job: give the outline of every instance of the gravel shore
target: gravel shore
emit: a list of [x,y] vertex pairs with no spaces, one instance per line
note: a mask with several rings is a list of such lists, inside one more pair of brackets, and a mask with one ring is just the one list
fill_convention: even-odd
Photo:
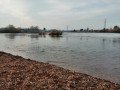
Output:
[[62,68],[48,63],[38,62],[33,60],[27,59],[25,59],[20,56],[15,56],[8,53],[2,52],[0,52],[0,90],[38,90],[120,90],[120,85],[109,81],[97,78],[84,74]]

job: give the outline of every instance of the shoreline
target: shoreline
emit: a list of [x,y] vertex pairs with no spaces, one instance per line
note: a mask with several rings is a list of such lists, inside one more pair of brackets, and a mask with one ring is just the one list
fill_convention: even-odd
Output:
[[47,63],[35,61],[34,60],[26,59],[20,56],[16,56],[8,53],[2,52],[0,51],[0,88],[3,89],[37,89],[35,90],[42,89],[56,89],[54,90],[60,89],[64,89],[73,90],[75,89],[80,90],[82,89],[89,90],[93,89],[92,90],[100,89],[99,90],[105,89],[106,90],[112,89],[110,90],[120,90],[120,84],[114,83],[111,82],[103,79],[96,78],[86,74],[80,73],[59,67],[58,66]]

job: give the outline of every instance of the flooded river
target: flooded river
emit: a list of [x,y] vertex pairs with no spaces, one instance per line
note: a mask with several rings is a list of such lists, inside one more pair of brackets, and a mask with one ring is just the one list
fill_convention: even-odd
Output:
[[120,34],[114,33],[63,33],[62,37],[51,37],[47,35],[45,36],[41,36],[37,34],[23,34],[25,33],[18,34],[14,34],[10,33],[6,34],[2,33],[4,34],[0,34],[0,51],[2,51],[14,54],[15,55],[19,55],[25,58],[28,58],[39,61],[46,62],[56,65],[72,70],[74,70],[81,73],[85,73],[91,75],[95,77],[101,78],[115,82],[120,83]]

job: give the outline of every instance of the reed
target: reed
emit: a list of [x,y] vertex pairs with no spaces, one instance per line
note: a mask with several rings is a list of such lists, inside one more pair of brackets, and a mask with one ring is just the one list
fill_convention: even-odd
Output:
[[39,35],[46,35],[46,32],[40,31],[39,30]]

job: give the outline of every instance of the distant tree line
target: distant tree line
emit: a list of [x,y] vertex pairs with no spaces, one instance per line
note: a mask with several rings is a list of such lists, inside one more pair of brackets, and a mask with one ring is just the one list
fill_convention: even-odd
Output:
[[120,27],[116,26],[115,25],[113,29],[107,29],[103,28],[105,29],[98,31],[101,32],[107,32],[116,33],[120,33]]
[[32,26],[29,28],[16,28],[16,27],[12,25],[11,25],[6,26],[8,27],[0,28],[0,33],[38,33],[39,31],[39,27],[37,26]]
[[0,29],[0,33],[20,33],[21,32],[20,28],[17,28],[12,25],[8,25],[7,27],[3,28]]

